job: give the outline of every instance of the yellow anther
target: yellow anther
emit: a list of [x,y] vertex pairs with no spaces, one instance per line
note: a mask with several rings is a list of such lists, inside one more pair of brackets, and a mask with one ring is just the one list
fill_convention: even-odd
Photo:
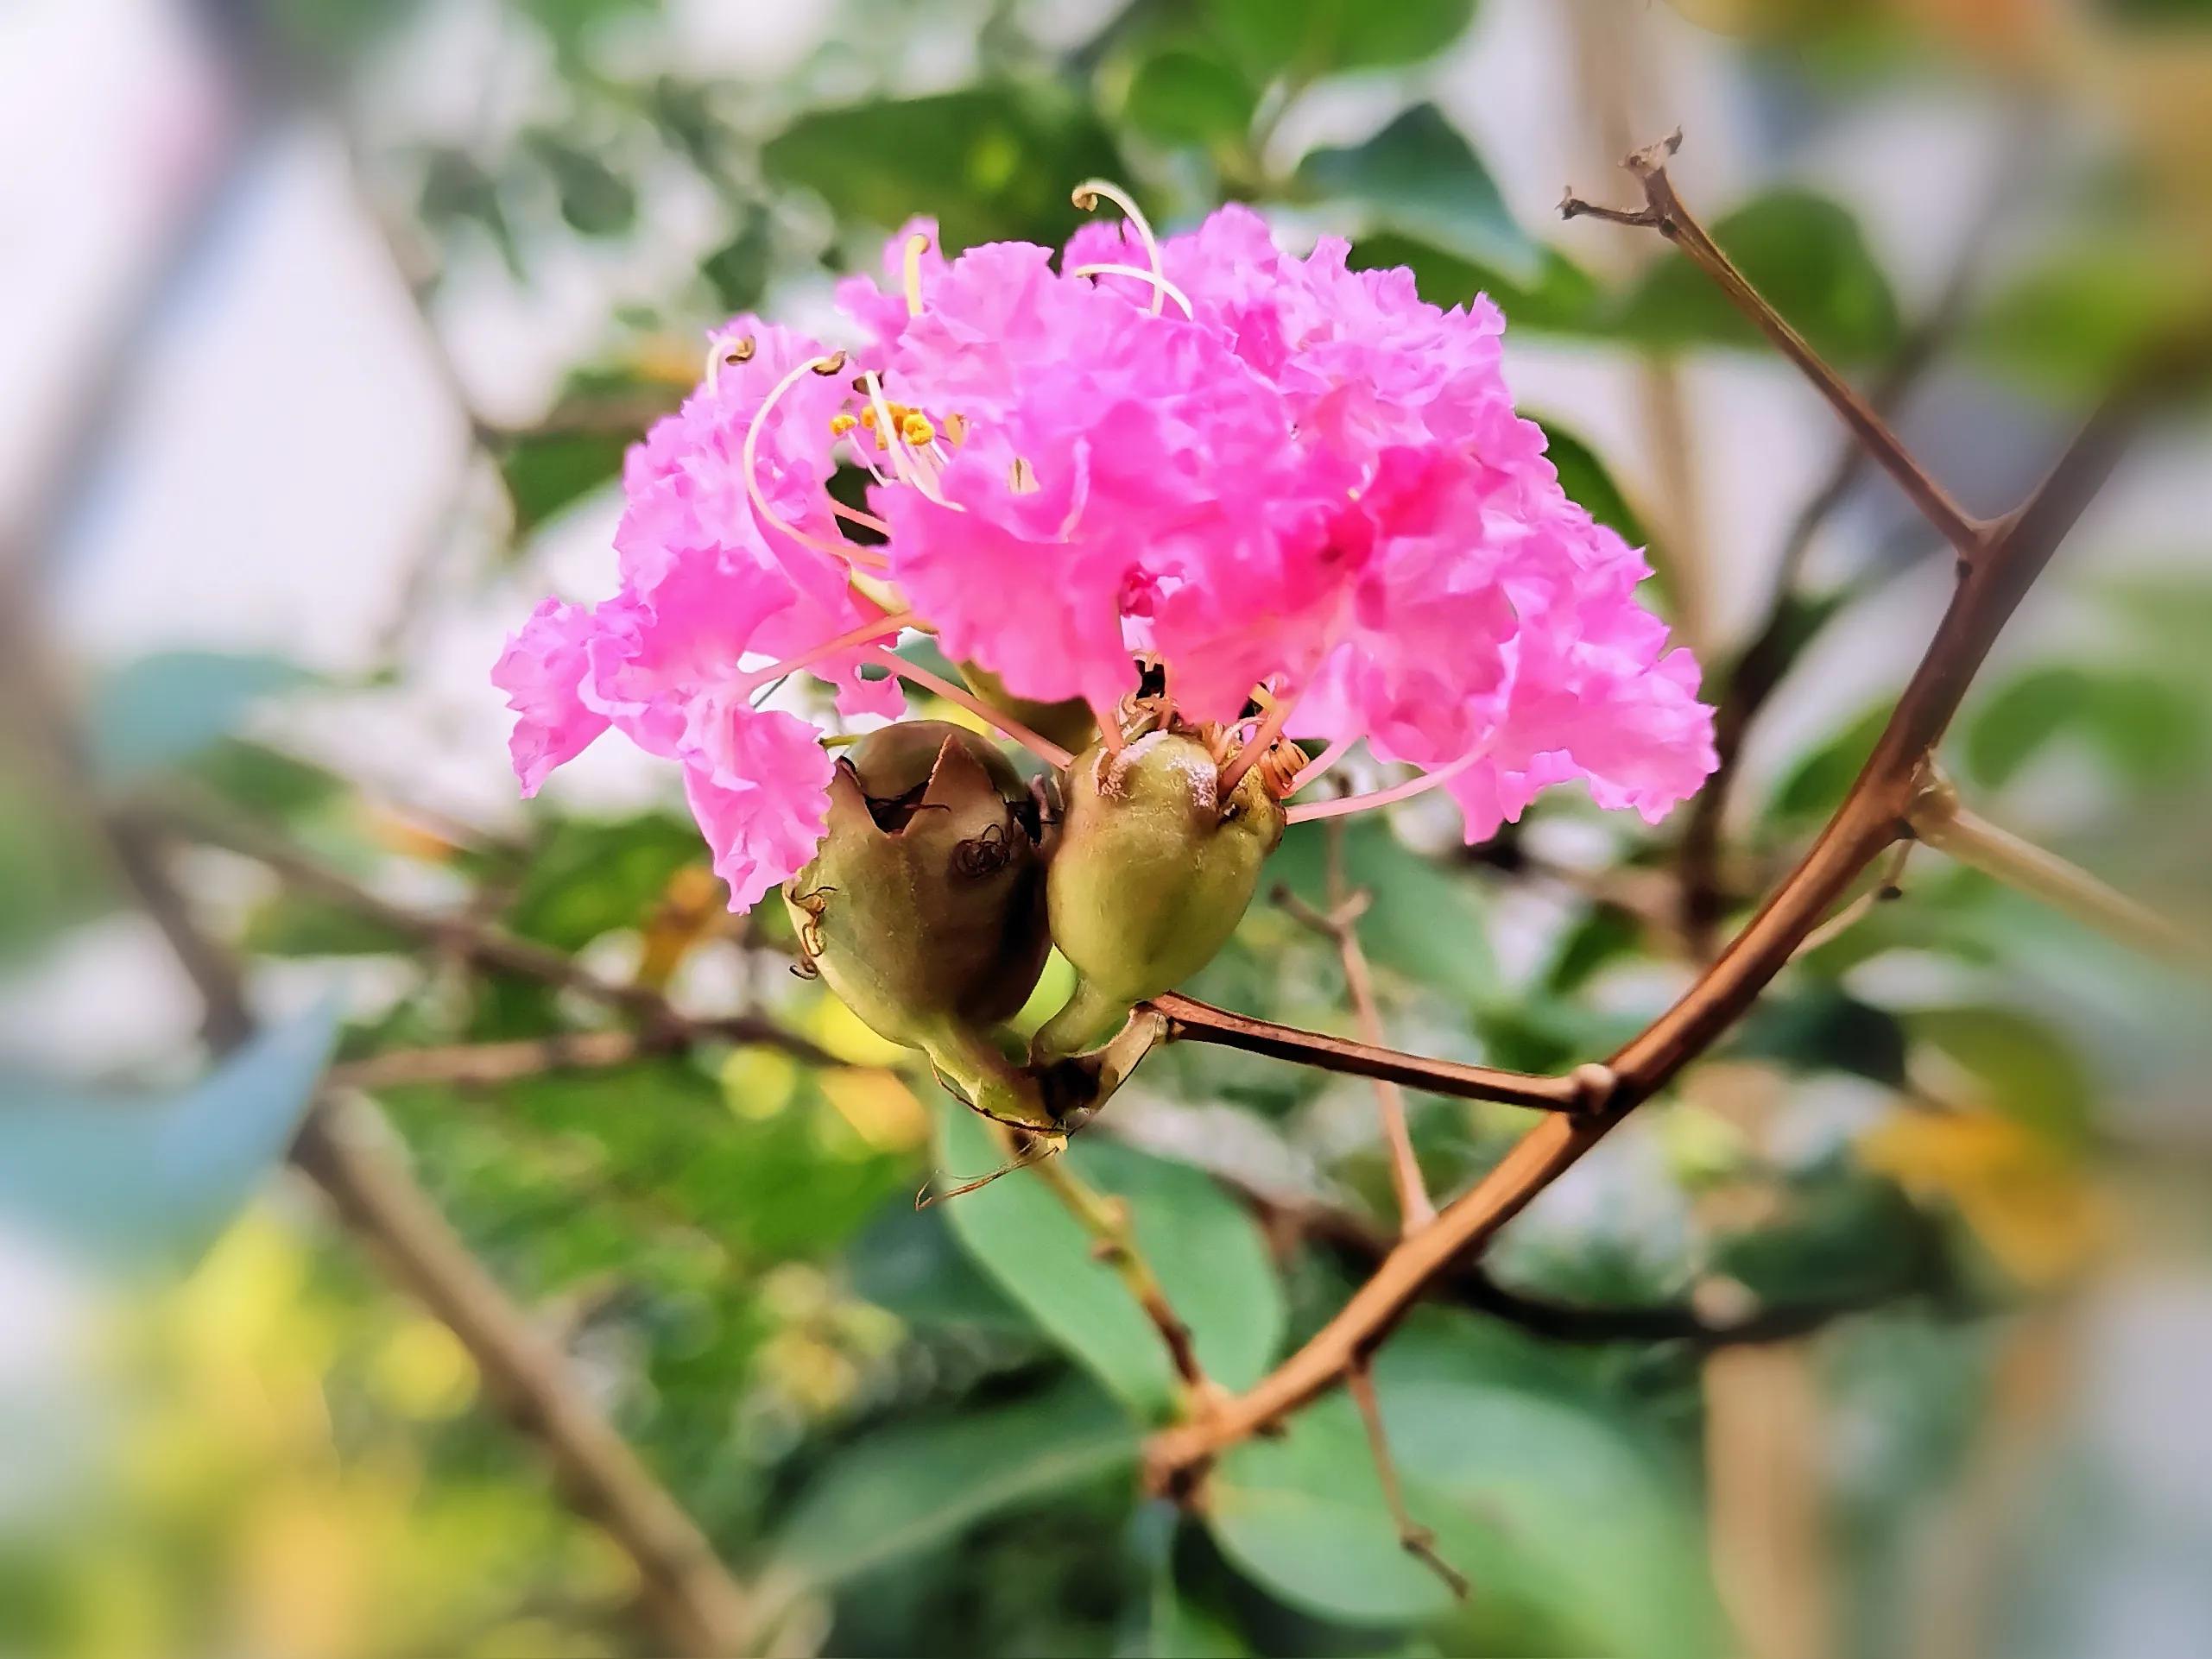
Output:
[[860,424],[873,430],[877,425],[875,409],[872,406],[863,410],[858,418]]
[[919,446],[932,442],[936,435],[935,428],[927,418],[918,412],[909,412],[903,416],[901,422],[901,435],[909,445]]
[[967,423],[964,416],[957,413],[946,415],[945,422],[945,430],[952,445],[957,448],[964,444],[967,431]]
[[831,417],[829,428],[833,436],[842,436],[854,429],[859,423],[852,414],[842,412]]

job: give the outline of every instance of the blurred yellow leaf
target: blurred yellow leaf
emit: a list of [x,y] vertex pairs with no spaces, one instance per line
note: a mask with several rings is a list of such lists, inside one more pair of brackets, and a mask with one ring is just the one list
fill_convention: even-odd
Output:
[[640,983],[655,989],[665,989],[685,956],[694,946],[725,924],[728,917],[724,885],[707,865],[685,865],[673,873],[644,930],[636,978]]
[[923,1144],[929,1132],[928,1112],[897,1074],[882,1069],[856,1068],[827,1072],[819,1080],[823,1094],[869,1146],[884,1151],[906,1150]]
[[836,996],[825,994],[805,1019],[806,1028],[818,1045],[839,1059],[852,1066],[882,1068],[913,1060],[913,1051],[876,1035]]
[[722,1069],[721,1082],[726,1101],[733,1113],[741,1118],[762,1120],[774,1117],[787,1106],[794,1095],[799,1080],[799,1065],[790,1056],[772,1050],[755,1048],[734,1050]]
[[477,1378],[475,1363],[447,1327],[430,1319],[414,1319],[401,1326],[379,1349],[370,1366],[370,1381],[380,1401],[399,1416],[427,1421],[450,1418],[466,1410],[475,1397]]
[[1859,1139],[1859,1159],[1868,1169],[1893,1178],[1916,1197],[1949,1201],[2000,1266],[2024,1284],[2040,1288],[2055,1284],[2078,1271],[2097,1250],[2105,1232],[2101,1207],[2087,1178],[2050,1139],[2011,1120],[1989,1112],[1937,1113],[1905,1108]]

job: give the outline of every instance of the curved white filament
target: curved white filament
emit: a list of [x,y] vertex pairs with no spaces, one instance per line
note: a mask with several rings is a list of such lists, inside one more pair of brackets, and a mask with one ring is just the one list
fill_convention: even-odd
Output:
[[768,501],[758,482],[757,450],[761,434],[774,407],[801,377],[809,373],[832,374],[843,367],[846,357],[843,351],[800,363],[781,379],[762,401],[749,425],[741,454],[741,468],[749,499],[760,516],[770,526],[799,544],[850,562],[858,554],[863,562],[880,558],[841,538],[832,540],[818,537],[781,518]]
[[1157,270],[1114,263],[1098,263],[1077,267],[1068,274],[1073,275],[1112,275],[1127,277],[1148,283],[1154,290],[1151,310],[1155,316],[1161,312],[1161,297],[1172,298],[1187,318],[1194,315],[1191,302],[1181,289]]
[[[1157,239],[1145,215],[1128,194],[1109,181],[1093,179],[1078,185],[1071,193],[1072,204],[1084,211],[1093,211],[1102,198],[1119,207],[1143,244],[1154,289],[1149,309],[1153,315],[1161,313],[1164,296],[1171,291],[1161,274],[1161,262]],[[1191,310],[1187,301],[1178,296],[1187,315]],[[1126,274],[1144,275],[1133,270]]]

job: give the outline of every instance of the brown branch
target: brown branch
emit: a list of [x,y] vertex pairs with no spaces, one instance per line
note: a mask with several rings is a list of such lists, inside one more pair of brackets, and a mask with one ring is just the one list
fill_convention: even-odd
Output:
[[[1716,710],[1716,770],[1690,804],[1680,849],[1681,924],[1698,956],[1710,955],[1709,938],[1725,912],[1729,894],[1719,869],[1721,833],[1748,730],[1816,634],[1882,577],[1874,571],[1830,593],[1813,597],[1798,591],[1804,567],[1819,536],[1868,470],[1868,451],[1848,431],[1841,438],[1825,476],[1794,516],[1778,554],[1766,607],[1729,673]],[[1990,243],[2039,148],[2034,142],[2038,111],[2024,108],[2001,143],[1996,171],[1960,243],[1936,299],[1903,338],[1868,399],[1872,408],[1887,419],[1920,383],[1958,326],[1975,293]]]
[[[665,1639],[686,1652],[711,1656],[737,1651],[746,1627],[747,1597],[721,1564],[704,1535],[577,1388],[559,1353],[546,1344],[406,1171],[375,1144],[366,1107],[354,1097],[326,1092],[309,1113],[292,1149],[293,1162],[323,1189],[337,1211],[383,1262],[395,1281],[451,1328],[475,1361],[491,1396],[512,1423],[540,1445],[576,1507],[604,1525],[638,1565],[645,1586],[641,1604]],[[120,811],[93,815],[134,892],[174,947],[204,998],[211,1046],[220,1051],[248,1041],[255,1028],[239,967],[196,923],[166,867],[162,833],[142,817]]]
[[[1370,1046],[1382,1046],[1385,1036],[1369,965],[1357,933],[1357,921],[1369,903],[1368,894],[1350,893],[1344,878],[1343,820],[1330,823],[1328,871],[1329,912],[1317,911],[1286,889],[1277,888],[1274,900],[1298,921],[1335,944],[1361,1036]],[[1389,1158],[1402,1232],[1410,1233],[1433,1221],[1436,1213],[1409,1133],[1404,1092],[1396,1082],[1379,1077],[1371,1079]]]
[[1385,1503],[1391,1514],[1403,1548],[1438,1575],[1458,1600],[1466,1600],[1471,1587],[1467,1578],[1437,1553],[1433,1532],[1414,1521],[1406,1505],[1374,1386],[1370,1367],[1365,1356],[1347,1372],[1347,1383],[1362,1421]]
[[1153,1269],[1135,1244],[1126,1200],[1097,1193],[1072,1173],[1058,1156],[1048,1156],[1028,1166],[1093,1240],[1096,1258],[1115,1271],[1160,1335],[1185,1391],[1186,1410],[1197,1416],[1222,1397],[1223,1391],[1207,1377],[1198,1357],[1194,1335],[1174,1308]]
[[1965,558],[1981,552],[1992,527],[1969,514],[1923,469],[1873,405],[1840,376],[1752,285],[1682,202],[1667,174],[1667,163],[1683,142],[1680,132],[1630,155],[1623,164],[1642,186],[1646,206],[1632,212],[1599,206],[1567,193],[1559,209],[1565,218],[1584,216],[1653,229],[1677,245],[1815,386],[1868,454],[1887,470],[1919,511]]
[[332,1086],[373,1093],[393,1088],[429,1085],[495,1085],[565,1071],[612,1069],[680,1046],[636,1031],[612,1030],[558,1032],[543,1038],[395,1050],[333,1066],[328,1076]]
[[1378,1078],[1449,1097],[1496,1101],[1554,1113],[1571,1113],[1602,1101],[1613,1085],[1600,1066],[1565,1077],[1543,1076],[1415,1056],[1402,1051],[1337,1038],[1216,1007],[1177,993],[1153,998],[1148,1006],[1166,1020],[1162,1041],[1200,1041],[1342,1074]]
[[515,1427],[540,1444],[573,1505],[600,1523],[636,1562],[644,1580],[641,1604],[665,1639],[689,1653],[714,1656],[738,1651],[747,1626],[748,1598],[718,1561],[708,1539],[573,1383],[562,1355],[540,1337],[402,1167],[377,1147],[359,1108],[333,1096],[314,1109],[293,1150],[294,1162],[325,1191],[338,1214],[367,1242],[398,1284],[456,1334],[476,1363],[493,1399]]
[[[1793,872],[1683,997],[1602,1068],[1583,1069],[1595,1097],[1583,1112],[1558,1113],[1536,1126],[1473,1188],[1447,1206],[1433,1226],[1402,1241],[1332,1321],[1268,1376],[1203,1421],[1164,1430],[1147,1446],[1147,1476],[1160,1491],[1185,1491],[1215,1455],[1338,1383],[1387,1334],[1435,1277],[1483,1244],[1632,1110],[1666,1084],[1735,1023],[1878,855],[1909,832],[1905,823],[1928,758],[2005,623],[2116,463],[2146,401],[2200,355],[2194,349],[2106,401],[2026,501],[1991,532],[1985,549],[1977,526],[1953,597],[1864,767],[1832,819]],[[1659,180],[1646,222],[1675,224],[1661,164],[1672,142],[1643,153],[1631,164],[1641,178]],[[1773,315],[1722,261],[1740,303],[1768,319]],[[1933,516],[1949,507],[1940,494],[1914,498]],[[1318,1063],[1339,1057],[1316,1045],[1299,1056]],[[1388,1074],[1424,1088],[1418,1065]],[[1793,356],[1810,351],[1774,319]],[[1371,1068],[1388,1061],[1368,1050],[1351,1057]],[[1916,480],[1925,477],[1907,456],[1899,471]],[[1877,422],[1869,444],[1896,443]],[[1293,1050],[1277,1030],[1267,1051]],[[1823,366],[1815,382],[1842,386]]]
[[262,828],[197,799],[164,800],[157,806],[123,808],[125,816],[143,816],[152,826],[172,825],[192,839],[228,849],[270,868],[287,886],[342,906],[391,931],[452,952],[477,965],[516,975],[585,997],[636,1019],[648,1031],[673,1048],[709,1038],[778,1049],[809,1064],[832,1067],[843,1063],[819,1046],[761,1015],[744,1013],[702,1019],[685,1015],[652,986],[612,981],[594,975],[565,952],[512,934],[477,918],[421,912],[391,901]]

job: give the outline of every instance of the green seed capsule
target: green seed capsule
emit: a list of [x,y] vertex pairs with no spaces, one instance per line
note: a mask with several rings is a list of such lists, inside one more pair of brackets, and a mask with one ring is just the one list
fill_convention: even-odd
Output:
[[1284,814],[1259,767],[1248,771],[1225,801],[1220,794],[1218,762],[1206,744],[1189,734],[1161,731],[1139,737],[1116,754],[1094,746],[1068,766],[1061,839],[1046,878],[1052,938],[1082,976],[1074,999],[1040,1033],[1035,1048],[1044,1054],[1072,1054],[1105,1038],[1136,1002],[1171,989],[1211,959],[1232,933],[1256,891],[1261,866],[1284,833]]
[[1003,755],[983,737],[943,722],[905,722],[869,735],[846,750],[831,780],[828,832],[815,858],[783,890],[806,962],[868,1027],[888,1040],[926,1052],[947,1082],[981,1112],[1026,1126],[1052,1126],[1034,1086],[995,1045],[987,1032],[1021,1007],[1037,981],[1050,947],[1044,917],[1039,804]]

